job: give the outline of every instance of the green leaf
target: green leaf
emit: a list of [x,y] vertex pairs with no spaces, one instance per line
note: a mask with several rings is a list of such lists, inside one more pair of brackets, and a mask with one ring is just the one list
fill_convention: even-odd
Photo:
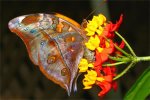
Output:
[[124,98],[124,100],[145,100],[148,95],[150,95],[150,67],[148,67],[138,79],[128,92],[126,94]]

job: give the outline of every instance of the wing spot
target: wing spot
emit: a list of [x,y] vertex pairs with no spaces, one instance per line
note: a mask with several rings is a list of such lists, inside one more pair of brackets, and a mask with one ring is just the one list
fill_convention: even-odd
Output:
[[45,43],[45,40],[42,40],[40,44],[41,44],[42,47]]
[[67,37],[65,38],[65,42],[74,42],[75,41],[75,37],[73,36],[69,37]]
[[72,46],[68,48],[67,51],[75,52],[73,51],[75,51],[73,47]]
[[24,27],[24,31],[28,31],[29,29],[27,26],[25,29]]
[[67,68],[63,68],[61,71],[61,75],[64,76],[65,76],[69,73],[68,72]]
[[52,64],[56,62],[56,56],[48,56],[47,62],[48,64]]
[[63,32],[62,31],[63,25],[64,24],[61,23],[57,24],[56,31],[59,33]]
[[34,33],[38,31],[32,29],[30,32],[30,33]]
[[32,24],[38,22],[40,18],[40,16],[38,15],[28,15],[30,16],[26,16],[22,21],[23,24],[26,25]]

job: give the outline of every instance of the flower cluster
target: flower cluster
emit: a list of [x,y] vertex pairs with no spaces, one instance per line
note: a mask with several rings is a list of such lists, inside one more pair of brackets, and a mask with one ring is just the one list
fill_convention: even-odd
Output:
[[[116,70],[115,66],[107,66],[106,62],[107,63],[113,63],[115,62],[110,59],[109,60],[109,55],[114,55],[118,54],[118,52],[115,48],[115,44],[118,45],[114,40],[113,41],[115,35],[114,33],[119,27],[122,22],[123,17],[121,14],[119,21],[114,24],[111,22],[106,22],[106,18],[104,15],[100,14],[98,16],[94,16],[92,20],[88,22],[87,26],[85,30],[88,33],[86,34],[89,38],[89,40],[85,44],[86,48],[87,48],[92,51],[95,52],[95,61],[91,63],[89,63],[87,59],[83,58],[84,59],[81,59],[79,66],[79,72],[86,72],[85,77],[83,80],[84,89],[88,89],[92,88],[93,85],[96,85],[100,87],[101,89],[100,94],[99,92],[98,96],[102,96],[105,95],[112,87],[115,91],[117,88],[117,84],[113,79],[116,75]],[[122,48],[124,47],[124,42],[122,42],[119,47]],[[106,64],[106,66],[102,66],[105,64]]]

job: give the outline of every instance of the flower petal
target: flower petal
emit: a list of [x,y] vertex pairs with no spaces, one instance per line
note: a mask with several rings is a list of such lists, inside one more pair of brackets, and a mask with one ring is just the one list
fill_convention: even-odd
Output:
[[109,82],[103,81],[105,82],[101,82],[98,84],[99,86],[102,90],[103,91],[99,92],[98,96],[104,96],[111,88],[111,84]]

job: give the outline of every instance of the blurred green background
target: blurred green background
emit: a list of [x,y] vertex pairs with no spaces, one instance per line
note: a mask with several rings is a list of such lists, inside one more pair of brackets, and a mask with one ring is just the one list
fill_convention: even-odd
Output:
[[[83,88],[82,82],[83,76],[79,77],[78,84],[78,93],[72,93],[70,97],[68,97],[64,89],[63,89],[46,78],[39,70],[39,68],[32,63],[29,58],[24,44],[20,38],[9,30],[7,25],[10,20],[18,16],[23,15],[35,13],[48,13],[55,12],[60,13],[71,18],[80,23],[81,23],[83,19],[87,17],[91,12],[97,8],[96,13],[95,11],[94,16],[101,12],[114,22],[119,18],[120,14],[124,14],[124,19],[119,31],[126,39],[130,43],[132,47],[135,51],[138,56],[143,56],[150,55],[150,12],[150,0],[107,0],[107,3],[102,4],[101,0],[1,0],[0,3],[0,98],[3,100],[25,100],[23,99],[31,100],[35,99],[36,100],[77,100],[75,99],[84,100],[95,100],[99,99],[96,94],[101,90],[95,86],[92,90],[85,91],[81,88]],[[119,89],[117,93],[115,93],[112,91],[102,99],[109,100],[121,100],[125,94],[133,84],[139,76],[150,63],[138,63],[135,68],[129,71],[126,75],[119,79]],[[126,67],[127,66],[119,66],[119,71]],[[92,19],[91,15],[88,19]]]

